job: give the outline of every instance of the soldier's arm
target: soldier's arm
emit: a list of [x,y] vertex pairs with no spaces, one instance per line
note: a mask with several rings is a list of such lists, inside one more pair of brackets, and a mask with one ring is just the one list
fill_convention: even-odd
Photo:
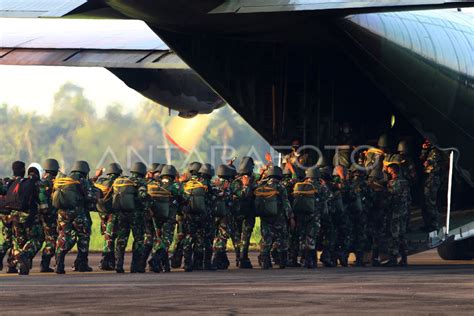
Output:
[[285,215],[287,219],[291,219],[293,216],[291,205],[288,198],[288,194],[286,188],[285,189],[282,185],[280,188],[280,194],[282,202],[282,206],[285,213]]

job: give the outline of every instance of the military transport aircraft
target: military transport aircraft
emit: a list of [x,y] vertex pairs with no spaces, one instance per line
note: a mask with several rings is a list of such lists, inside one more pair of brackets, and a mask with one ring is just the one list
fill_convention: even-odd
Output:
[[[462,8],[474,6],[474,0],[381,0],[377,1],[313,0],[108,0],[4,0],[0,2],[0,17],[64,17],[81,19],[134,19],[144,21],[158,37],[125,31],[98,24],[96,29],[76,32],[67,28],[56,33],[36,31],[18,32],[10,26],[17,20],[3,21],[0,55],[0,64],[28,65],[94,66],[107,68],[131,87],[145,96],[181,113],[185,118],[201,113],[208,113],[227,102],[251,125],[273,145],[285,144],[297,136],[306,144],[323,145],[334,139],[335,123],[343,121],[364,128],[364,134],[374,136],[396,114],[400,133],[416,130],[439,148],[450,148],[456,152],[458,170],[469,184],[473,185],[474,158],[474,14],[464,12]],[[474,258],[474,215],[460,215],[441,250],[444,258]],[[427,249],[425,235],[410,236],[413,252]]]

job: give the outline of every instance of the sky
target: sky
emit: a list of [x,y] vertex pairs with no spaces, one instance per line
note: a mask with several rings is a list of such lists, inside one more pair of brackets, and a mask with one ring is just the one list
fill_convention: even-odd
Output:
[[0,66],[0,104],[5,103],[13,106],[15,105],[26,111],[46,115],[50,114],[53,102],[54,95],[65,82],[72,82],[84,88],[85,96],[95,104],[98,115],[104,114],[106,106],[115,102],[120,102],[123,106],[125,112],[129,112],[138,104],[146,99],[134,90],[129,88],[119,79],[107,70],[103,68],[50,67],[42,66]]

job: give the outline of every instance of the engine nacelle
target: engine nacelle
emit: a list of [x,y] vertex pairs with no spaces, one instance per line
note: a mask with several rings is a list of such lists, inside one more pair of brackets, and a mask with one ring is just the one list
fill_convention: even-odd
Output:
[[445,260],[474,260],[474,237],[456,241],[452,240],[447,241],[437,248],[439,256]]

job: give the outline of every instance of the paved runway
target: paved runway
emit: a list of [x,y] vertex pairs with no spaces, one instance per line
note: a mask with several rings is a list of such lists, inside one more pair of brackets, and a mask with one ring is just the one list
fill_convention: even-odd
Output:
[[[38,273],[37,264],[30,276],[9,275],[0,271],[0,314],[9,314],[21,312],[31,314],[93,314],[102,313],[106,314],[185,313],[226,315],[241,314],[368,314],[395,314],[418,313],[468,315],[474,315],[474,262],[448,262],[440,260],[434,250],[410,257],[411,266],[407,268],[319,268],[314,271],[298,268],[276,269],[265,271],[259,269],[247,270],[231,269],[226,271],[185,273],[179,270],[166,274],[129,274],[119,275],[113,272],[75,273],[68,271],[67,275],[43,274]],[[99,259],[99,255],[91,255],[91,262],[95,269]],[[74,255],[70,254],[68,260],[72,261]]]

